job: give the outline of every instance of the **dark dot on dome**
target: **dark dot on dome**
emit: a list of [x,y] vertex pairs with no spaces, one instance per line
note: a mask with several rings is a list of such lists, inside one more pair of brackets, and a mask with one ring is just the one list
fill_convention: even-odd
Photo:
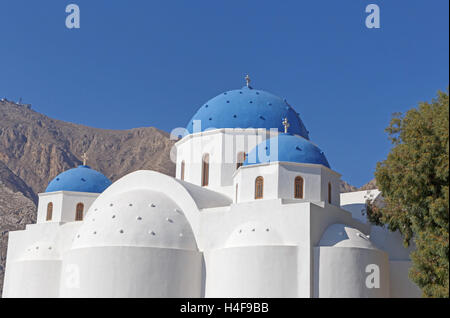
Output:
[[261,116],[259,116],[260,119],[265,120],[265,117]]
[[227,92],[225,92],[224,95],[227,95]]
[[205,108],[208,108],[208,105],[205,105]]
[[265,150],[268,150],[268,147],[266,145]]
[[60,179],[61,178],[56,178],[56,181],[59,181]]
[[212,119],[213,118],[209,118],[210,122]]
[[243,94],[242,90],[241,92],[240,90],[239,94]]
[[85,182],[87,181],[83,178],[81,178],[81,181]]
[[237,115],[233,115],[234,118],[237,118]]
[[259,92],[256,92],[257,95],[259,95]]
[[253,101],[249,101],[249,103],[253,103]]
[[272,106],[272,103],[268,103],[269,106]]
[[228,100],[225,102],[230,103],[230,101]]
[[300,151],[302,150],[301,147],[297,146],[296,149]]

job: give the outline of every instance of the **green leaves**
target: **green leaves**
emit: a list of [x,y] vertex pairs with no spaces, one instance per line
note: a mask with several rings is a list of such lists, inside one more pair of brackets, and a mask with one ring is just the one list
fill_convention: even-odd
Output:
[[420,103],[418,107],[410,110],[404,115],[397,113],[393,115],[390,125],[386,130],[393,145],[387,159],[377,164],[375,175],[378,184],[386,203],[385,207],[381,209],[369,204],[367,214],[369,221],[377,225],[386,224],[391,231],[399,230],[403,236],[405,245],[409,244],[413,237],[417,248],[412,254],[413,266],[410,272],[411,279],[422,288],[423,295],[427,297],[449,297],[449,271],[449,237],[448,233],[449,219],[449,93],[438,92],[438,96],[429,103]]

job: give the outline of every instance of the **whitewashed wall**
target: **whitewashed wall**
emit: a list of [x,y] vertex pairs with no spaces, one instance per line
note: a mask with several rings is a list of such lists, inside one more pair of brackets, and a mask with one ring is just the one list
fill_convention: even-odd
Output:
[[238,247],[221,249],[209,251],[205,255],[207,282],[206,280],[205,297],[221,297],[225,298],[246,297],[254,298],[267,297],[299,297],[298,285],[302,282],[298,282],[298,272],[304,270],[308,270],[308,268],[301,268],[301,261],[302,255],[307,251],[299,249],[295,246],[253,246],[249,247]]
[[20,260],[18,261],[13,261],[8,264],[8,274],[5,280],[4,289],[2,297],[7,298],[54,298],[59,296],[59,285],[61,270],[61,260]]
[[202,255],[198,252],[185,250],[143,247],[111,246],[74,249],[67,253],[63,260],[60,293],[61,297],[191,297],[201,297],[202,269]]
[[[381,250],[355,247],[333,247],[318,247],[314,248],[315,274],[315,288],[314,293],[315,297],[326,298],[366,298],[389,297],[390,290],[389,275],[389,264],[387,254]],[[368,288],[366,284],[367,277],[370,273],[366,272],[367,265],[376,264],[379,268],[379,288]]]
[[177,164],[176,171],[176,178],[181,179],[181,161],[185,161],[185,180],[197,185],[201,185],[201,162],[203,154],[209,153],[210,159],[209,188],[213,189],[220,192],[225,192],[228,196],[230,193],[230,189],[233,184],[233,175],[236,171],[237,156],[239,152],[243,152],[247,153],[268,137],[270,137],[270,133],[260,129],[217,129],[209,131],[188,135],[176,143],[176,160]]
[[[43,193],[39,194],[38,214],[37,219],[37,223],[50,222],[71,222],[75,221],[76,207],[78,203],[83,203],[84,207],[84,214],[85,216],[89,208],[99,195],[94,193],[75,192],[69,191],[57,191],[59,192]],[[53,212],[51,221],[46,221],[47,209],[48,202],[53,202]]]

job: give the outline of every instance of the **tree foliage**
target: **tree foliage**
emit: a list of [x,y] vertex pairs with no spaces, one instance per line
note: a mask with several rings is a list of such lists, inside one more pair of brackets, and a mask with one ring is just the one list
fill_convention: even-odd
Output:
[[449,98],[448,93],[439,92],[437,97],[430,103],[426,102],[419,104],[417,108],[409,110],[404,116],[398,113],[394,115],[389,126],[386,130],[393,145],[387,159],[377,164],[375,175],[379,188],[385,200],[385,204],[382,208],[369,204],[367,211],[369,221],[378,225],[386,224],[389,229],[393,231],[399,230],[403,237],[405,245],[409,245],[412,238],[416,245],[416,249],[411,255],[413,265],[409,273],[410,278],[421,288],[424,297],[449,297],[449,291],[449,109]]

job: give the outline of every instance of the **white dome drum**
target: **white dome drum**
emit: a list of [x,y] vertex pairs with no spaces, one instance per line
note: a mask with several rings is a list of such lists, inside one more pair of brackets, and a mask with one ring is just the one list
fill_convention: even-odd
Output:
[[[125,177],[118,181],[101,195],[90,208],[79,230],[74,236],[72,248],[64,257],[62,269],[61,297],[201,297],[202,255],[198,250],[195,238],[190,225],[179,205],[165,194],[150,188],[149,184],[154,184],[153,174],[142,171]],[[164,180],[171,178],[164,176]]]
[[98,246],[131,246],[152,247],[197,250],[195,239],[190,225],[179,206],[163,193],[145,189],[134,189],[110,196],[99,197],[88,211],[83,225],[75,236],[72,248],[78,248]]

